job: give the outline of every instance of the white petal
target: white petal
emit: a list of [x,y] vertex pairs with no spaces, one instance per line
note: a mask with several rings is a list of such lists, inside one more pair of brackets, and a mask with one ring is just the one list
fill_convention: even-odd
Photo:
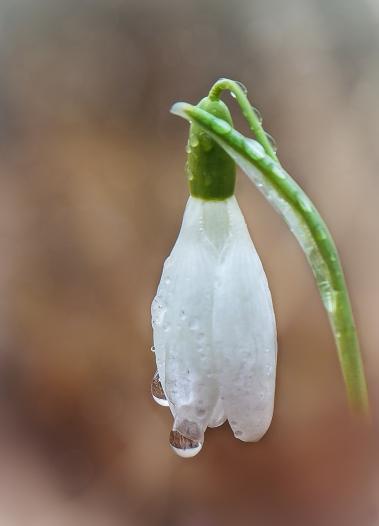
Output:
[[157,294],[152,306],[153,320],[154,344],[156,351],[157,365],[161,381],[175,419],[174,428],[189,438],[197,440],[202,439],[202,435],[210,419],[218,397],[218,390],[212,346],[212,321],[213,287],[216,250],[204,231],[203,214],[204,201],[190,198],[187,205],[180,234],[171,255],[166,261]]
[[219,427],[227,420],[222,400],[219,398],[215,406],[211,417],[208,425],[212,428]]
[[218,265],[214,293],[213,330],[219,371],[220,391],[227,417],[236,437],[245,441],[258,441],[269,427],[272,418],[275,386],[276,353],[277,349],[275,320],[270,293],[265,274],[248,232],[244,219],[235,199],[230,197],[228,204],[231,231],[229,241],[225,247]]

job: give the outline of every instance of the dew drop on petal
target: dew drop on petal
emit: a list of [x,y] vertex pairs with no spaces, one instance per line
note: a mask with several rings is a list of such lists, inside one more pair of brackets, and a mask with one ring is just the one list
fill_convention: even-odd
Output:
[[179,456],[183,458],[189,458],[193,457],[199,453],[203,446],[203,442],[190,439],[181,434],[180,432],[172,430],[170,433],[169,442],[171,447],[175,453]]
[[199,320],[196,318],[192,318],[189,323],[189,327],[191,331],[197,331],[197,330],[199,327]]
[[270,376],[272,373],[273,369],[271,365],[267,365],[266,364],[265,369],[266,376]]
[[[197,341],[199,344],[203,344],[205,340],[206,336],[204,332],[199,332],[197,335]],[[199,348],[199,351],[203,350]]]
[[158,371],[157,370],[153,377],[151,385],[151,393],[153,398],[155,402],[162,406],[163,406],[167,407],[169,404],[167,400],[162,386],[160,380]]

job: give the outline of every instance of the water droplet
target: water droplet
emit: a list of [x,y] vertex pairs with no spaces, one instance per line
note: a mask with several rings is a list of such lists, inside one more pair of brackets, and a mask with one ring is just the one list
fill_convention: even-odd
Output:
[[244,149],[246,153],[254,159],[260,159],[264,157],[265,155],[265,151],[261,144],[251,139],[246,139],[243,144]]
[[263,391],[262,390],[259,394],[259,399],[262,400],[263,400],[265,396]]
[[[324,228],[318,225],[315,228],[316,233],[316,237],[320,240],[324,240],[327,239],[327,235]],[[330,258],[333,261],[337,260],[335,259],[337,258],[333,255],[331,255]]]
[[272,173],[277,177],[283,180],[286,179],[286,173],[281,166],[276,163],[273,162],[271,169]]
[[267,139],[271,146],[274,152],[278,151],[277,150],[277,146],[276,143],[274,139],[269,133],[265,132],[266,134]]
[[164,325],[163,328],[164,332],[169,332],[171,327],[170,328],[170,323],[169,325],[168,323]]
[[190,439],[181,434],[180,432],[172,430],[170,433],[169,442],[171,447],[175,453],[179,456],[183,458],[189,458],[193,457],[199,453],[202,448],[203,442]]
[[299,194],[298,196],[297,194],[297,199],[298,203],[302,210],[306,212],[310,212],[312,210],[312,206],[310,200],[305,196],[303,196]]
[[238,430],[234,431],[234,436],[237,437],[238,437],[242,436],[243,432],[241,430]]
[[195,134],[193,134],[190,139],[190,143],[191,147],[196,148],[199,144],[199,140],[197,135]]
[[267,365],[266,364],[265,369],[266,376],[270,376],[272,372],[273,369],[271,365]]
[[217,133],[223,135],[227,134],[231,131],[232,127],[225,121],[221,119],[216,119],[218,120],[212,120],[211,125],[212,129]]
[[332,290],[328,282],[321,282],[319,285],[321,292],[323,303],[327,311],[331,313],[335,310],[336,306],[336,296],[335,291]]
[[161,383],[160,380],[158,371],[157,370],[153,377],[151,385],[151,393],[153,398],[155,402],[162,406],[163,406],[167,407],[169,404],[167,400]]
[[155,345],[151,346],[151,352],[155,353],[155,346],[153,346]]
[[187,317],[184,310],[181,310],[180,317],[181,320],[184,321],[185,321]]
[[166,277],[165,282],[166,285],[169,285],[171,283],[171,279],[168,277]]
[[200,332],[197,336],[197,340],[200,344],[204,343],[206,336],[204,332]]
[[[248,92],[248,91],[245,85],[239,81],[235,81],[235,82],[241,89],[246,96]],[[231,96],[234,98],[236,98],[236,95],[232,92],[230,92]]]
[[210,151],[213,147],[214,146],[214,142],[208,135],[204,134],[202,137],[201,142],[201,146],[204,151]]
[[241,88],[245,95],[247,95],[248,91],[246,87],[242,82],[238,81],[236,81],[236,84],[238,84],[240,88]]
[[260,112],[257,108],[256,108],[254,106],[253,111],[257,118],[260,124],[262,124],[263,120],[263,118]]
[[199,325],[199,320],[196,318],[194,318],[190,321],[189,326],[190,330],[192,330],[194,331],[198,329]]
[[185,148],[185,150],[187,154],[191,153],[191,147],[189,143],[188,142]]

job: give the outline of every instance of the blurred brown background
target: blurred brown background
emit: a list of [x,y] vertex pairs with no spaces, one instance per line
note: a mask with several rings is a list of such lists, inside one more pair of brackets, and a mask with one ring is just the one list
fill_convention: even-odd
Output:
[[[379,373],[378,338],[379,276],[378,213],[379,113],[379,0],[234,0],[0,0],[0,468],[0,526],[116,526],[379,525],[376,421]],[[169,449],[170,413],[152,403],[149,392],[154,366],[151,346],[150,307],[165,259],[176,237],[187,195],[184,172],[187,125],[167,112],[174,100],[197,102],[220,75],[238,79],[248,86],[251,99],[262,110],[266,129],[276,138],[282,163],[311,196],[330,226],[344,262],[369,379],[375,425],[370,432],[349,416],[332,336],[312,276],[301,252],[285,226],[242,174],[238,180],[238,196],[269,277],[278,321],[279,353],[276,411],[270,433],[258,444],[243,444],[234,439],[227,425],[207,432],[204,450],[193,460],[179,459]],[[228,98],[238,128],[247,132],[232,99]]]

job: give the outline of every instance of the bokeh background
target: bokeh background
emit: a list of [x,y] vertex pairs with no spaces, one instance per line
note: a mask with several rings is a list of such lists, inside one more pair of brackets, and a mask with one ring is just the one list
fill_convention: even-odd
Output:
[[[216,526],[379,525],[377,435],[379,363],[378,347],[379,267],[378,223],[379,105],[379,0],[184,0],[0,0],[0,526]],[[282,163],[314,200],[329,225],[344,262],[370,386],[374,424],[370,430],[349,415],[332,337],[309,267],[291,234],[243,174],[239,174],[237,194],[270,281],[278,323],[279,353],[276,410],[270,431],[259,444],[243,444],[234,439],[227,425],[207,432],[203,452],[191,461],[175,457],[167,444],[172,417],[150,399],[150,383],[154,368],[151,346],[150,307],[164,260],[176,238],[187,196],[184,171],[187,124],[168,113],[173,101],[197,102],[220,76],[238,79],[248,86],[251,99],[263,114],[266,129],[276,138]],[[240,130],[248,132],[231,98],[226,97]]]

